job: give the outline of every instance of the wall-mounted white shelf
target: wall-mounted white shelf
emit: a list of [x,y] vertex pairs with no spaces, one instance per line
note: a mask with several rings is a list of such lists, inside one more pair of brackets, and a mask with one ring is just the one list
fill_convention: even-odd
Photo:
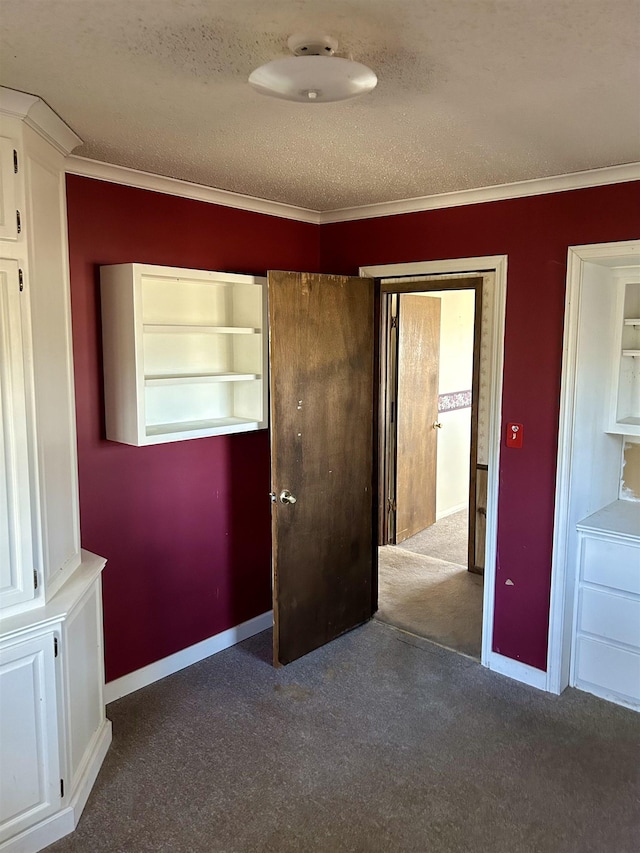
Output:
[[266,280],[251,276],[135,264],[101,267],[101,279],[106,423],[107,439],[137,446],[267,428],[266,384],[263,380],[266,364]]
[[193,384],[197,383],[251,381],[261,377],[257,374],[225,373],[216,374],[166,375],[145,377],[145,385],[149,386],[158,385]]
[[164,334],[170,333],[174,334],[183,332],[187,334],[199,333],[208,334],[232,334],[236,335],[251,334],[259,334],[261,330],[247,327],[236,327],[214,326],[190,324],[143,324],[143,332],[153,334],[153,333]]

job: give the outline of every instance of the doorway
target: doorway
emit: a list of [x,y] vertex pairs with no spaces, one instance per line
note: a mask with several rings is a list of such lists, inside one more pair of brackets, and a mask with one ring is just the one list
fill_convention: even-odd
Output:
[[478,479],[478,429],[480,360],[482,329],[482,277],[432,277],[381,283],[380,363],[381,375],[379,518],[379,576],[378,619],[480,660],[481,654],[483,593],[484,537],[486,510],[486,464]]
[[[287,663],[371,618],[377,607],[377,542],[378,478],[368,478],[378,465],[372,439],[378,436],[378,384],[369,368],[380,361],[373,329],[378,327],[374,279],[378,279],[378,294],[397,275],[406,286],[412,276],[420,276],[421,287],[405,290],[424,290],[424,274],[439,274],[441,278],[483,278],[482,337],[487,346],[481,350],[478,445],[478,462],[487,465],[485,573],[481,664],[527,683],[533,683],[527,668],[491,649],[495,589],[502,377],[507,256],[480,257],[361,268],[359,277],[294,273],[269,273],[271,420],[274,640],[274,662]],[[355,462],[376,457],[373,467]],[[357,579],[348,574],[356,565],[361,571]],[[358,337],[366,333],[366,346]]]

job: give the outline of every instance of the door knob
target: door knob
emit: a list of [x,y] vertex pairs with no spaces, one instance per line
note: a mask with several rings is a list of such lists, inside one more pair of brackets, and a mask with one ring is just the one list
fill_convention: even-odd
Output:
[[281,491],[280,496],[280,502],[282,503],[295,504],[297,499],[290,491],[285,489]]
[[439,428],[438,429],[442,428],[442,424],[439,422],[437,421],[433,423],[433,429]]

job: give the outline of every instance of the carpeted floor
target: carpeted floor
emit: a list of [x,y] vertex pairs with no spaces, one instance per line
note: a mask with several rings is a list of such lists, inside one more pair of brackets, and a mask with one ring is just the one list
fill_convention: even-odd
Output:
[[463,510],[445,517],[411,537],[398,544],[404,549],[427,556],[431,556],[447,562],[467,566],[468,560],[468,509]]
[[468,513],[466,509],[442,519],[399,545],[379,547],[379,594],[376,618],[451,649],[480,659],[483,609],[483,577],[467,572]]
[[467,571],[466,567],[407,551],[401,546],[385,546],[379,548],[378,582],[379,586],[377,619],[438,643],[446,647],[480,659],[481,647],[483,602],[483,578]]
[[270,665],[271,635],[269,631],[122,699],[107,708],[114,727],[114,741],[76,832],[49,848],[50,853],[417,853],[634,853],[638,850],[639,814],[640,716],[573,689],[556,698],[492,673],[469,659],[374,621],[288,666],[276,670]]

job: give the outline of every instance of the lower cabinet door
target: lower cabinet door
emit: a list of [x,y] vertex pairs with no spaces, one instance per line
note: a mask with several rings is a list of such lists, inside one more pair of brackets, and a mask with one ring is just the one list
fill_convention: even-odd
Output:
[[61,800],[56,695],[54,632],[47,632],[37,637],[0,648],[0,844],[59,809]]

